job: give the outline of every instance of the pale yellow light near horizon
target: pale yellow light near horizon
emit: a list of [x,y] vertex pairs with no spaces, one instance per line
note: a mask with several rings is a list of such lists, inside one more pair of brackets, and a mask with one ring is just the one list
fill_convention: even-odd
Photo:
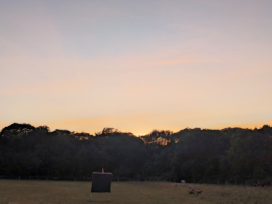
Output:
[[94,133],[100,131],[105,127],[112,127],[125,132],[131,132],[136,135],[146,134],[155,129],[177,131],[189,127],[220,129],[230,127],[254,128],[272,124],[272,93],[272,60],[271,56],[272,38],[272,15],[269,9],[272,4],[269,0],[239,2],[235,1],[194,0],[144,1],[131,2],[125,1],[87,1],[83,0],[75,2],[53,1],[38,1],[28,0],[18,4],[6,0],[0,2],[0,129],[13,123],[29,123],[35,126],[46,125],[52,129],[66,129],[73,131]]

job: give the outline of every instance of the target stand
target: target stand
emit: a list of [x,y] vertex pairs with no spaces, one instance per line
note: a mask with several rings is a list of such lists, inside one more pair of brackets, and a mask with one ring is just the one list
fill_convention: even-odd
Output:
[[110,195],[111,191],[111,187],[112,173],[105,173],[97,172],[93,172],[92,177],[92,186],[90,196],[91,201],[93,201],[93,193],[109,193],[108,201],[112,200],[111,199]]

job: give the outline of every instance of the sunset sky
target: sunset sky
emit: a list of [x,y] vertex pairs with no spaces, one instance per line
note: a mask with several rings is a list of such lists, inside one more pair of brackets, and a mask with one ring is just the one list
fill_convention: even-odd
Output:
[[105,127],[112,127],[125,132],[131,132],[137,135],[149,133],[154,129],[178,131],[187,127],[217,129],[232,127],[254,128],[272,124],[272,0],[114,0],[0,0],[0,130],[13,123],[29,123],[35,126],[47,125],[51,130],[62,129],[93,134],[100,131]]

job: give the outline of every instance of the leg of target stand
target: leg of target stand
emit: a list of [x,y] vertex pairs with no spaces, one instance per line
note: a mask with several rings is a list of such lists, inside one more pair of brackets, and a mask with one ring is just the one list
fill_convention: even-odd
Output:
[[111,194],[109,194],[108,201],[108,203],[111,199]]
[[90,200],[93,201],[92,197],[92,193],[90,193]]

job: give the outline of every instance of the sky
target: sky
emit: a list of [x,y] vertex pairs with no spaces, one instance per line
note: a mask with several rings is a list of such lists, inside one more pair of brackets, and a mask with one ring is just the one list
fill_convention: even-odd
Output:
[[177,131],[187,128],[221,129],[229,127],[258,128],[266,124],[272,126],[272,0],[266,0],[102,0],[23,0],[0,0],[0,129],[14,123],[29,123],[34,126],[47,125],[51,130],[62,129],[93,134],[100,131],[105,127],[112,127],[124,132],[131,132],[136,135],[144,135],[155,129]]

